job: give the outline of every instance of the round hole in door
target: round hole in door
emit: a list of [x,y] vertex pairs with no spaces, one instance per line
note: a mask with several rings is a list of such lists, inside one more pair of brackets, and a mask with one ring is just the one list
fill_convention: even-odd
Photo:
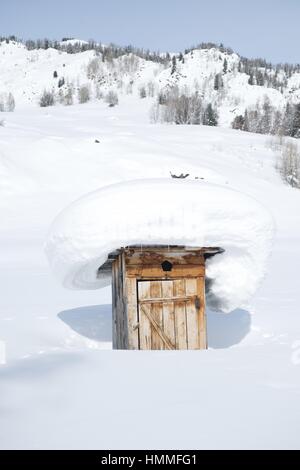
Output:
[[164,272],[171,272],[173,267],[173,264],[167,260],[163,262],[162,265],[161,265]]

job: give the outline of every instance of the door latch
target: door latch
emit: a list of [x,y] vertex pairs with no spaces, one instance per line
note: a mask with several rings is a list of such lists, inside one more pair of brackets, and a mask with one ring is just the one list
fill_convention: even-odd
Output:
[[195,308],[198,310],[200,310],[201,306],[201,302],[199,297],[197,296],[195,299]]

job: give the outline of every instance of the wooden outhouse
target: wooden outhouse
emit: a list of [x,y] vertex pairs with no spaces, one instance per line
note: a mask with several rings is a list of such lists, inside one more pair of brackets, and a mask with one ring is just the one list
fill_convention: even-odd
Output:
[[205,306],[205,263],[207,258],[223,252],[221,248],[191,248],[179,246],[134,246],[120,249],[110,255],[107,262],[98,272],[112,269],[113,349],[151,350],[207,349],[207,341]]

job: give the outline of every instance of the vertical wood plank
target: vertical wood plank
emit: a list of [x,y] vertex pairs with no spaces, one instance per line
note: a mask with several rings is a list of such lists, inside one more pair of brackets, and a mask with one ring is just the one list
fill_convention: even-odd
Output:
[[[194,299],[192,299],[186,303],[186,309],[187,329],[188,345],[188,349],[200,349],[199,326],[199,312],[196,308]],[[185,279],[186,289],[186,296],[197,296],[197,279],[195,278],[193,279]]]
[[175,322],[175,307],[174,302],[168,302],[167,298],[172,298],[174,295],[174,281],[162,281],[162,296],[165,300],[162,306],[163,322],[163,330],[171,342],[176,348]]
[[113,349],[117,349],[117,307],[116,302],[117,298],[116,283],[116,261],[114,261],[112,265],[112,335]]
[[119,281],[120,257],[118,257],[115,261],[115,291],[116,297],[115,301],[116,317],[116,349],[121,349],[121,317],[122,313],[120,309],[120,288]]
[[[152,349],[151,338],[151,325],[147,317],[143,312],[142,308],[139,305],[139,342],[141,350],[148,350]],[[145,300],[150,298],[150,281],[146,281],[142,282],[138,282],[138,300]],[[151,305],[145,305],[144,303],[143,308],[151,314]]]
[[200,309],[198,313],[199,328],[199,332],[200,348],[203,349],[207,349],[207,328],[206,324],[205,301],[205,281],[204,277],[200,277],[202,278],[197,278],[197,294],[200,299]]
[[[188,348],[187,330],[186,313],[186,302],[175,302],[175,323],[176,349],[182,349],[184,350]],[[180,297],[184,297],[186,295],[185,288],[185,279],[174,280],[174,296]]]
[[113,300],[114,322],[113,332],[114,338],[113,340],[114,348],[119,349],[127,349],[127,329],[126,310],[124,300],[124,275],[122,261],[122,254],[113,262],[113,276],[114,296]]
[[[150,311],[153,318],[162,330],[163,328],[163,304],[160,302],[152,304],[148,307]],[[150,297],[147,298],[153,300],[162,298],[162,281],[150,281]],[[155,350],[159,350],[164,349],[164,344],[161,338],[155,330],[151,324],[151,349]]]
[[113,349],[129,349],[128,338],[128,324],[127,311],[128,299],[125,287],[125,260],[124,253],[121,253],[114,261],[112,264],[112,303],[113,323],[112,327],[113,331]]
[[128,349],[135,350],[139,349],[139,340],[138,317],[138,312],[137,289],[137,281],[133,278],[126,278],[127,305],[127,310],[128,332]]
[[124,296],[124,254],[122,253],[119,257],[119,271],[118,275],[119,279],[119,301],[120,323],[120,349],[127,349],[128,347],[127,333],[128,331],[127,317],[126,304]]
[[150,298],[150,281],[138,281],[138,301],[146,300]]

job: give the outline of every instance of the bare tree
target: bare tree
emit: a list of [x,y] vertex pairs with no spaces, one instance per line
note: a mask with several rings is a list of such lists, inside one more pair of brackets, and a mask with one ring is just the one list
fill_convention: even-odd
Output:
[[64,104],[67,106],[73,105],[73,98],[74,90],[72,85],[68,85],[68,87],[65,93],[64,98]]
[[9,112],[13,112],[15,109],[15,101],[14,97],[11,92],[8,95],[6,105],[6,110]]
[[155,86],[153,81],[149,81],[147,84],[147,95],[150,97],[154,97],[155,91]]
[[141,99],[143,99],[147,97],[147,94],[145,86],[142,86],[139,90],[139,95]]
[[106,96],[105,101],[107,102],[110,107],[114,107],[114,106],[118,105],[119,102],[117,93],[112,90],[110,90]]
[[52,106],[55,104],[55,100],[53,91],[50,91],[44,90],[43,94],[41,96],[39,101],[40,107],[47,107]]
[[174,87],[171,91],[166,94],[159,93],[158,102],[161,106],[162,115],[161,116],[163,122],[167,122],[179,124],[197,125],[201,124],[202,106],[202,102],[197,92],[189,96],[188,91],[183,92],[179,91],[178,87]]
[[87,66],[87,77],[90,79],[95,79],[100,75],[102,67],[102,65],[101,58],[100,60],[97,56],[96,58],[90,60]]
[[150,114],[150,122],[153,123],[157,123],[159,121],[160,117],[159,107],[159,103],[157,102],[158,103],[154,103],[150,110],[149,116]]
[[80,104],[83,104],[89,101],[90,99],[90,89],[88,85],[81,85],[78,91],[78,99]]
[[101,91],[101,87],[98,83],[95,88],[95,94],[97,99],[99,100],[103,99],[104,96],[102,90]]
[[283,178],[287,183],[293,187],[300,188],[300,150],[296,142],[289,141],[282,144],[282,149],[279,164],[279,170]]

